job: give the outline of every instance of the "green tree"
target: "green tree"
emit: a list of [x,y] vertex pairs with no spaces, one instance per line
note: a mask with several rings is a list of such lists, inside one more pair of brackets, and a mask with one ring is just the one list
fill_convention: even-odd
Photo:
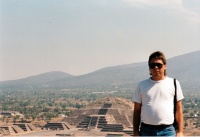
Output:
[[36,115],[35,114],[31,114],[32,121],[34,121],[36,117]]
[[184,127],[187,127],[188,125],[187,121],[186,123],[185,121]]
[[60,110],[57,106],[54,110],[54,112],[59,112]]
[[61,105],[62,109],[62,110],[66,110],[65,109],[67,105],[65,103]]
[[13,117],[13,121],[15,124],[18,118],[19,120],[19,117],[21,116],[17,115]]
[[75,107],[79,109],[83,107],[84,106],[78,103],[76,103]]
[[2,110],[7,111],[8,110],[8,106],[6,104],[2,104]]

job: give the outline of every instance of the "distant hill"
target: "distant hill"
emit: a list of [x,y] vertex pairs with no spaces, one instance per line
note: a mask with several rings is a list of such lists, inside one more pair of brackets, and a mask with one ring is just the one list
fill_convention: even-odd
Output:
[[64,72],[56,71],[51,71],[53,72],[49,72],[41,74],[35,76],[31,76],[29,77],[16,80],[14,80],[4,81],[0,82],[0,87],[18,87],[22,86],[20,87],[31,86],[42,85],[46,84],[51,81],[53,81],[65,79],[70,78],[75,76],[68,74]]
[[[13,87],[19,87],[32,86],[34,89],[34,86],[41,87],[45,85],[51,88],[78,88],[92,90],[90,89],[97,90],[107,90],[111,89],[116,86],[120,89],[131,89],[135,88],[138,82],[149,77],[149,72],[147,62],[142,62],[140,63],[135,63],[104,68],[84,75],[77,76],[73,76],[63,72],[51,72],[39,75],[13,81],[0,82],[0,87],[3,88],[10,87],[16,85]],[[200,51],[190,53],[174,57],[167,60],[167,74],[168,76],[177,78],[180,82],[182,86],[185,91],[199,91],[200,75]]]
[[169,76],[177,78],[180,82],[182,86],[183,90],[191,92],[195,92],[199,93],[200,89],[200,51],[195,51],[197,52],[194,52],[186,54],[180,56],[174,57],[168,60],[167,69],[167,73]]
[[168,60],[167,65],[167,71],[169,72],[168,74],[178,78],[179,79],[183,82],[187,82],[191,81],[195,83],[199,81],[200,79],[200,51],[195,51],[197,52],[188,53],[190,54],[185,54],[180,56],[174,57]]

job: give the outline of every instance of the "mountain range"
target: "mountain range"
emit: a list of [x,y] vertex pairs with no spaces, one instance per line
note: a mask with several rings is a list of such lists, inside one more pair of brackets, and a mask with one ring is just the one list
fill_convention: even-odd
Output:
[[[0,82],[0,89],[4,89],[6,88],[13,89],[17,88],[23,89],[28,87],[35,88],[49,88],[64,89],[68,88],[69,89],[73,89],[102,90],[111,89],[116,86],[123,89],[130,89],[135,88],[138,82],[149,77],[149,72],[147,62],[142,62],[138,63],[135,63],[110,67],[106,67],[90,73],[78,76],[74,76],[66,73],[57,71],[49,72],[17,80],[3,81]],[[175,57],[167,59],[167,76],[177,78],[181,84],[183,91],[192,92],[198,92],[199,88],[200,78],[200,50]]]

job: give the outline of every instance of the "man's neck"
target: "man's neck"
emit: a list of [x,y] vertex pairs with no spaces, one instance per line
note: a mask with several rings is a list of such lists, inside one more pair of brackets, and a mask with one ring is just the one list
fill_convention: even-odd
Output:
[[166,78],[166,76],[159,77],[157,76],[152,76],[151,79],[155,81],[157,81],[162,80]]

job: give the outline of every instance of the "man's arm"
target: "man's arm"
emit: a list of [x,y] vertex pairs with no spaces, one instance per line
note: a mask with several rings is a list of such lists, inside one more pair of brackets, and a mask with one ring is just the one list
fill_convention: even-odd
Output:
[[184,123],[183,112],[182,105],[182,101],[181,100],[177,102],[176,105],[176,120],[178,124],[178,129],[177,136],[183,136],[183,127]]
[[140,121],[141,107],[142,105],[139,103],[135,102],[134,108],[133,119],[133,124],[134,136],[139,136],[139,129]]

